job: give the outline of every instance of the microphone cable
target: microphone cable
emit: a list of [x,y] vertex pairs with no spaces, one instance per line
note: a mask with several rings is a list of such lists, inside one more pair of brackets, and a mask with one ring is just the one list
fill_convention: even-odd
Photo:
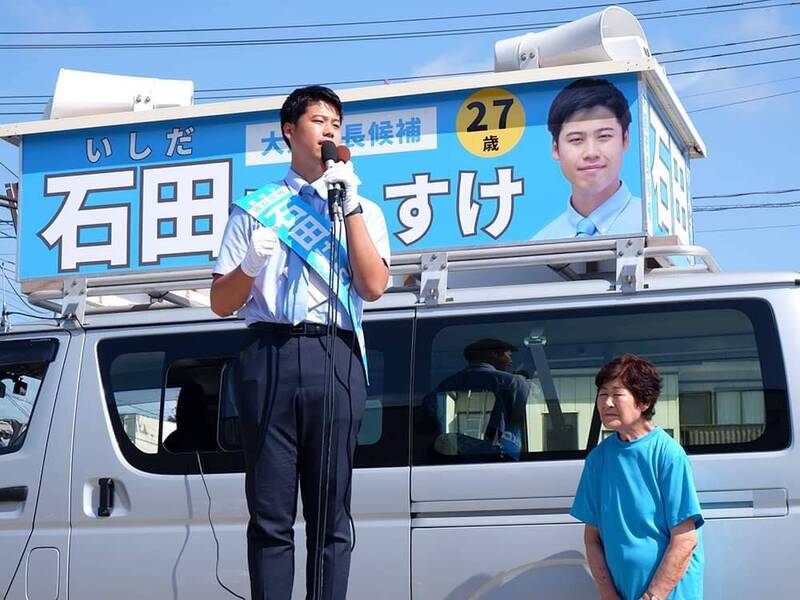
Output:
[[[356,345],[355,324],[353,322],[353,334],[350,346],[350,357],[347,381],[349,412],[347,448],[348,468],[348,479],[345,491],[345,509],[348,519],[352,536],[351,547],[351,553],[355,550],[356,542],[356,533],[354,520],[352,516],[351,509],[347,500],[349,494],[351,493],[354,455],[355,450],[352,446],[353,436],[351,435],[353,424],[353,411],[352,394],[349,386],[351,381],[353,364],[352,356]],[[348,293],[348,313],[350,313],[352,308],[352,298],[350,293]],[[349,246],[345,237],[345,249],[349,255]],[[350,271],[351,280],[352,282],[352,271]],[[366,354],[366,349],[361,350]]]
[[341,213],[340,190],[329,190],[329,214],[331,218],[331,235],[329,239],[329,261],[326,341],[326,357],[324,373],[323,414],[321,429],[323,443],[320,447],[320,472],[318,484],[317,527],[316,532],[314,587],[311,599],[316,600],[321,597],[324,574],[324,554],[327,529],[329,490],[334,424],[334,410],[336,375],[335,355],[338,320],[338,310],[337,305],[341,276],[338,270],[340,240],[342,236],[343,225]]
[[216,553],[215,568],[215,575],[217,583],[232,596],[241,600],[247,600],[233,591],[222,582],[219,574],[220,554],[220,545],[212,519],[212,499],[207,485],[202,467],[199,449],[195,451],[197,462],[202,481],[208,501],[208,509],[207,514],[208,520],[215,544]]

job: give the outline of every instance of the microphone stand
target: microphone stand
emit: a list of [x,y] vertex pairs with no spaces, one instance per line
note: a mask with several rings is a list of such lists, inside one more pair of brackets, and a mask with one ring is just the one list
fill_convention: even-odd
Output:
[[334,184],[328,191],[328,211],[331,222],[331,233],[329,237],[329,263],[326,344],[327,350],[324,374],[324,383],[322,426],[322,437],[325,441],[320,450],[320,465],[324,464],[320,471],[317,518],[315,569],[315,588],[311,593],[311,599],[316,600],[322,597],[324,573],[324,554],[328,523],[329,485],[331,469],[331,456],[333,433],[333,417],[336,376],[335,351],[338,321],[338,290],[341,275],[338,271],[339,253],[338,239],[341,235],[344,224],[342,210],[344,191],[339,184]]

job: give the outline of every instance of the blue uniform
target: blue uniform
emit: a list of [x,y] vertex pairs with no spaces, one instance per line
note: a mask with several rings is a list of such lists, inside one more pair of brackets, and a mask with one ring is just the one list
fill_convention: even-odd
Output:
[[660,427],[631,442],[624,442],[616,434],[609,437],[594,449],[587,458],[571,513],[573,517],[598,529],[602,540],[607,565],[619,595],[626,600],[638,600],[646,590],[656,572],[670,540],[670,529],[690,518],[694,519],[698,535],[698,544],[693,553],[687,571],[670,596],[670,600],[701,600],[703,596],[703,572],[704,560],[701,528],[703,520],[688,459],[682,447]]
[[625,183],[621,182],[620,188],[589,215],[585,218],[572,207],[571,201],[568,201],[566,210],[533,236],[532,240],[538,241],[571,238],[576,237],[580,229],[579,225],[587,220],[591,222],[594,230],[590,235],[614,235],[628,233],[638,233],[644,231],[644,219],[642,209],[643,205],[640,198],[632,196]]

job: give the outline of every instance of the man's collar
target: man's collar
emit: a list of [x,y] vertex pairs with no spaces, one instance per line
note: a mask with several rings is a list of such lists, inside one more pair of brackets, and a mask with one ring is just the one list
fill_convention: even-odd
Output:
[[468,365],[468,369],[481,370],[486,370],[497,371],[498,369],[489,363],[483,362],[478,363],[472,363]]
[[[611,226],[630,201],[631,195],[625,183],[621,181],[620,186],[615,193],[593,210],[588,217],[597,229],[600,235],[606,234]],[[571,198],[568,203],[567,218],[573,229],[577,227],[578,222],[585,218],[572,207]]]
[[327,196],[327,188],[322,178],[317,179],[315,182],[308,182],[291,168],[289,168],[285,177],[285,182],[293,194],[299,194],[300,189],[305,185],[312,185],[321,199],[325,199]]

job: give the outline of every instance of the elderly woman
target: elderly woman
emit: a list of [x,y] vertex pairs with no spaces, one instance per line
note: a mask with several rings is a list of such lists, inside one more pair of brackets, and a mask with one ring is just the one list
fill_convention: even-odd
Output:
[[604,427],[617,432],[607,438],[588,455],[571,512],[572,516],[585,523],[584,538],[588,562],[602,600],[697,600],[703,597],[703,551],[700,531],[703,521],[689,462],[684,450],[673,438],[651,421],[661,388],[661,377],[651,362],[627,353],[605,365],[596,375],[597,405]]

